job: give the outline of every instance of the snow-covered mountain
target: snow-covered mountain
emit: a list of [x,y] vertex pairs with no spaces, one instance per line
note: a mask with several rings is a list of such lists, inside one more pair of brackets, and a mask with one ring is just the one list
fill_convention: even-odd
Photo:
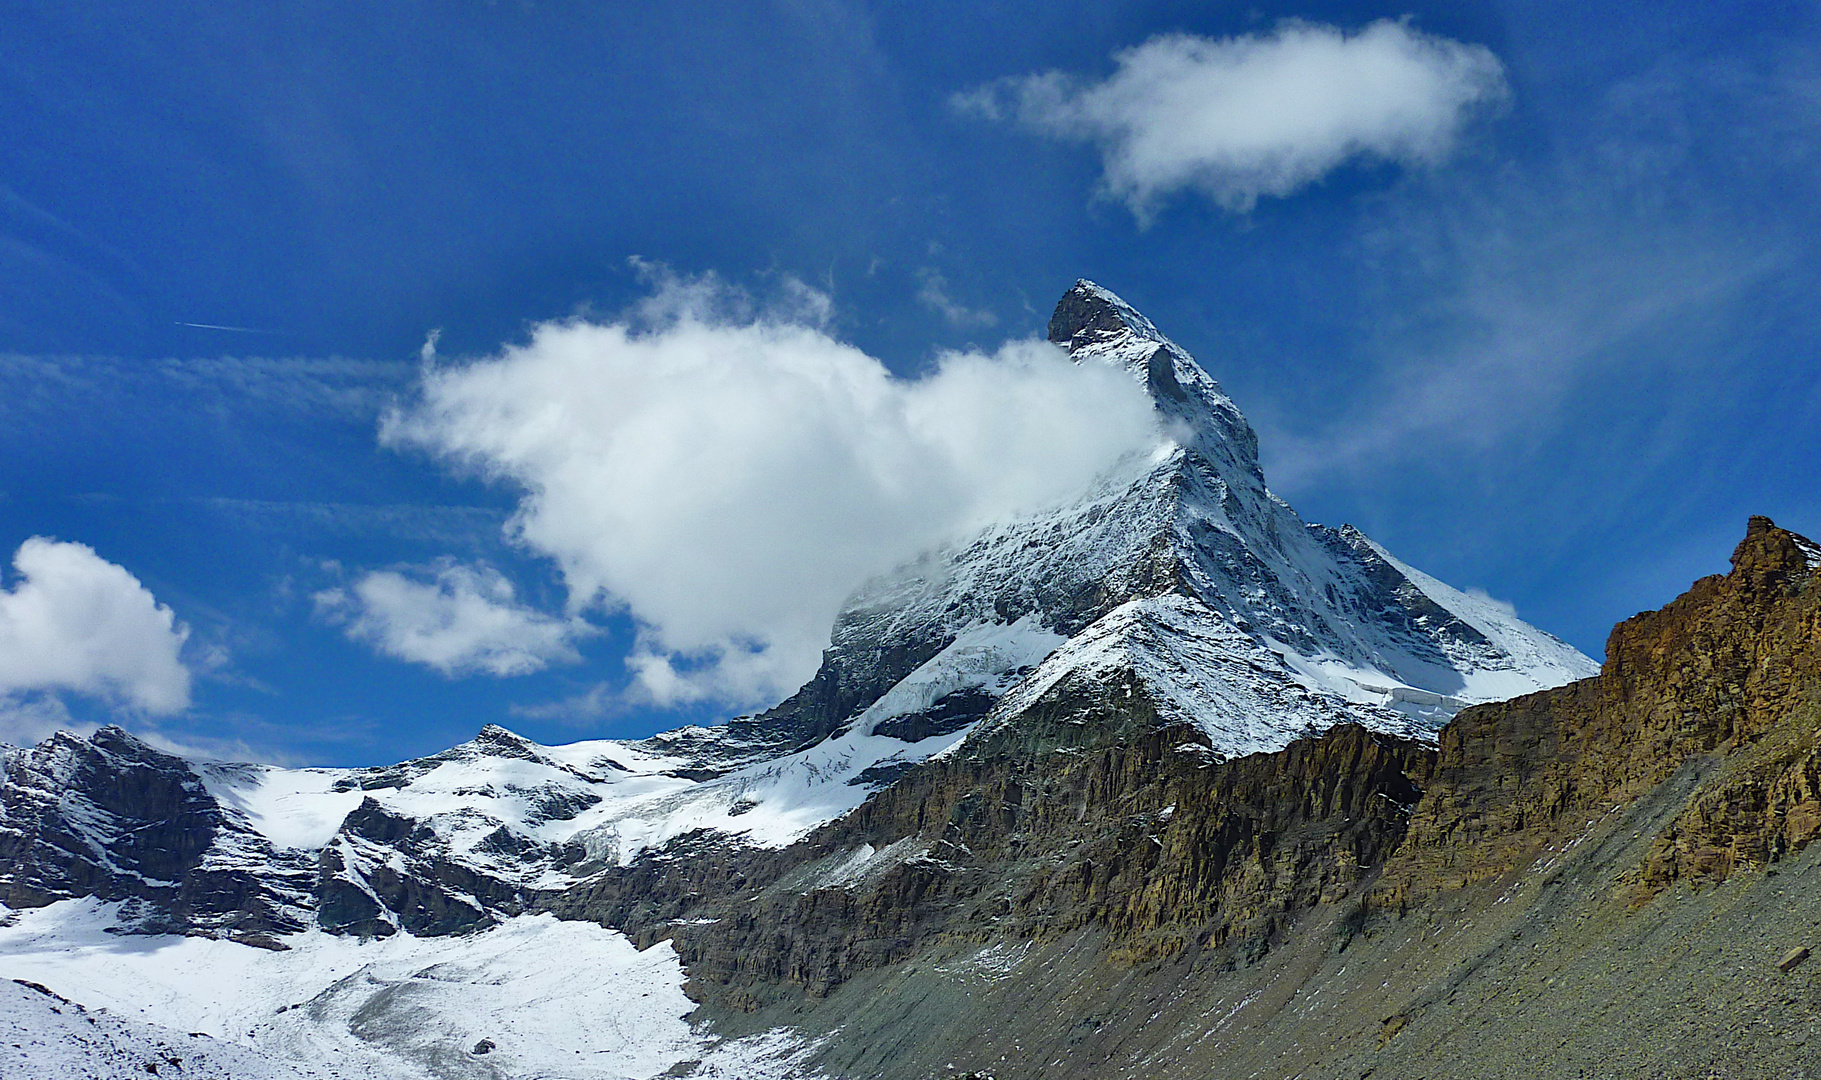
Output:
[[1159,722],[1194,726],[1215,759],[1272,751],[1343,722],[1423,740],[1465,704],[1515,696],[1595,674],[1598,665],[1563,642],[1405,565],[1356,530],[1307,524],[1265,485],[1252,428],[1210,375],[1114,294],[1082,280],[1061,299],[1048,334],[1078,362],[1112,364],[1144,383],[1164,432],[1153,448],[1124,462],[1081,499],[980,533],[866,585],[839,616],[818,674],[791,698],[762,714],[642,739],[542,746],[491,725],[470,742],[422,759],[371,769],[301,769],[179,760],[111,727],[86,738],[62,733],[32,748],[0,750],[0,901],[15,912],[64,903],[102,904],[113,928],[137,933],[205,935],[281,951],[328,934],[400,941],[516,925],[602,872],[656,853],[681,859],[716,846],[781,847],[851,810],[922,762],[1081,702],[1114,697]]
[[429,757],[378,769],[326,770],[179,762],[112,728],[86,740],[63,734],[31,750],[7,750],[0,795],[0,901],[24,907],[71,895],[124,901],[146,929],[272,935],[315,925],[362,935],[462,930],[535,909],[539,898],[681,837],[710,833],[748,844],[779,846],[852,809],[915,763],[949,751],[983,727],[1002,728],[1054,698],[1139,689],[1162,719],[1196,724],[1219,756],[1266,752],[1345,720],[1406,737],[1426,737],[1463,704],[1515,696],[1594,674],[1597,665],[1563,642],[1403,564],[1356,530],[1307,524],[1265,485],[1252,428],[1212,377],[1143,317],[1106,289],[1082,280],[1057,305],[1048,336],[1078,362],[1115,364],[1147,387],[1167,436],[1074,503],[990,529],[865,586],[838,619],[820,672],[793,697],[767,712],[712,728],[686,728],[634,743],[598,741],[546,748],[490,725],[473,741]]

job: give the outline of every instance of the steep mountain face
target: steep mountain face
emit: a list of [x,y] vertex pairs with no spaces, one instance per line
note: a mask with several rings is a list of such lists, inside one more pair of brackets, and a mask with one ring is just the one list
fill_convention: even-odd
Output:
[[[755,739],[810,744],[839,732],[876,730],[882,722],[938,732],[984,716],[1006,695],[1015,713],[1062,684],[1104,682],[1119,672],[1134,671],[1166,714],[1204,728],[1224,754],[1257,752],[1345,719],[1416,737],[1465,703],[1507,697],[1590,675],[1595,665],[1569,646],[1399,563],[1356,530],[1309,526],[1265,487],[1252,428],[1215,381],[1181,349],[1111,292],[1082,280],[1062,298],[1049,324],[1049,337],[1080,363],[1111,363],[1144,384],[1170,437],[1149,459],[1130,462],[1077,504],[994,529],[869,585],[839,618],[822,669],[802,691],[766,714],[732,726]],[[1021,629],[998,642],[975,640],[988,627]],[[909,679],[919,692],[892,696]],[[1044,665],[1025,678],[1034,655]],[[938,719],[904,719],[935,711]]]
[[1007,1077],[1339,1076],[1343,1077],[1811,1076],[1821,1038],[1821,974],[1806,960],[1821,913],[1821,593],[1821,547],[1756,517],[1725,575],[1704,579],[1668,607],[1619,624],[1601,675],[1566,687],[1462,710],[1433,745],[1344,725],[1276,752],[1222,761],[1196,727],[1165,725],[1142,698],[1089,700],[970,742],[731,882],[649,919],[641,935],[675,944],[712,1016],[731,1032],[788,1018],[803,1030],[832,1033],[818,1060],[830,1075],[920,1079],[954,1068]]
[[250,944],[275,945],[273,935],[299,931],[312,923],[316,859],[310,854],[277,848],[214,798],[190,763],[155,750],[120,729],[108,727],[87,738],[60,732],[32,749],[0,748],[0,902],[13,909],[37,907],[63,899],[86,897],[125,902],[126,917],[149,932],[218,931]]
[[1592,674],[1593,663],[1565,644],[1402,564],[1354,529],[1307,525],[1264,485],[1253,430],[1216,382],[1181,349],[1110,292],[1083,280],[1057,305],[1048,336],[1078,362],[1112,364],[1146,386],[1164,434],[1154,448],[1123,463],[1078,501],[985,531],[865,586],[841,614],[816,677],[775,709],[713,728],[686,728],[637,743],[591,742],[544,748],[491,725],[471,742],[427,758],[378,769],[316,770],[182,763],[114,729],[7,754],[0,826],[0,873],[11,907],[75,896],[133,899],[143,929],[274,935],[308,925],[364,936],[461,932],[542,908],[592,912],[566,891],[579,888],[607,906],[664,908],[691,875],[687,852],[781,849],[960,746],[1027,747],[1058,725],[1074,733],[1088,712],[1121,719],[1121,738],[1177,729],[1207,762],[1274,750],[1342,723],[1421,742],[1465,703],[1504,698]]

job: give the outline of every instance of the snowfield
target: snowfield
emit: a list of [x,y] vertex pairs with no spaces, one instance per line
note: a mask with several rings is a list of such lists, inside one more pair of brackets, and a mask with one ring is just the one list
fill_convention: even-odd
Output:
[[[729,1043],[701,1035],[686,1019],[695,1006],[681,992],[684,974],[668,942],[640,952],[620,933],[544,915],[523,916],[472,935],[423,939],[406,934],[368,941],[311,931],[286,938],[287,952],[204,938],[113,934],[117,905],[74,899],[19,913],[0,908],[0,1016],[0,1075],[16,1080],[152,1075],[208,1076],[234,1080],[433,1080],[474,1077],[478,1080],[628,1080],[662,1075],[733,1076],[759,1080],[797,1076],[813,1047],[780,1032]],[[11,979],[39,984],[48,995]]]

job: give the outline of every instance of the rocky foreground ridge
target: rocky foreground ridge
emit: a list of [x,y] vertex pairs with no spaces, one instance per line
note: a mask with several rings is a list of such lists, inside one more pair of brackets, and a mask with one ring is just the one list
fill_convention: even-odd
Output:
[[1156,721],[1142,704],[1080,702],[1051,725],[981,742],[915,773],[856,812],[747,870],[747,882],[666,910],[613,905],[583,889],[567,898],[573,914],[611,917],[677,943],[700,995],[732,1029],[779,1020],[835,1032],[821,1061],[835,1076],[938,1077],[949,1062],[998,1077],[1183,1076],[1792,1076],[1821,1074],[1821,978],[1792,953],[1821,939],[1821,693],[1821,547],[1754,517],[1726,575],[1705,578],[1667,607],[1619,624],[1600,675],[1559,689],[1461,711],[1433,746],[1344,725],[1275,753],[1217,761],[1191,731]]

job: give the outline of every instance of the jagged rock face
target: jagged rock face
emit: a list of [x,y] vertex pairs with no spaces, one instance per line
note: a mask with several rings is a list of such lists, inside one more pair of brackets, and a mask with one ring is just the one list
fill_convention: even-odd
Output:
[[[977,718],[1007,722],[1059,684],[1068,692],[1135,673],[1171,721],[1198,724],[1223,754],[1277,749],[1303,733],[1351,721],[1407,737],[1424,737],[1464,703],[1510,696],[1592,674],[1596,666],[1571,647],[1400,564],[1356,530],[1307,525],[1264,485],[1255,433],[1228,395],[1188,354],[1112,293],[1084,280],[1064,295],[1049,323],[1049,337],[1080,363],[1104,363],[1123,369],[1147,388],[1167,436],[1151,454],[1132,459],[1077,503],[997,527],[876,581],[860,591],[839,618],[820,671],[798,694],[766,713],[729,725],[742,748],[796,749],[844,732],[870,733],[908,713],[882,700],[915,675],[937,683],[955,665],[945,653],[966,635],[986,627],[1022,626],[1054,635],[1035,674],[1024,676],[1029,650],[968,657],[972,671],[947,683]],[[915,710],[955,714],[962,701],[916,701]]]
[[10,865],[6,903],[30,902],[44,896],[68,896],[70,888],[112,887],[118,878],[137,881],[144,890],[166,888],[182,879],[212,844],[222,820],[217,808],[185,762],[155,751],[118,729],[108,728],[89,741],[61,733],[32,750],[7,753],[5,795],[7,829],[2,843]]
[[283,853],[225,813],[187,762],[154,749],[117,727],[105,727],[87,739],[61,732],[32,749],[0,749],[0,902],[14,908],[41,906],[60,899],[88,896],[127,903],[126,917],[148,932],[203,930],[233,932],[260,940],[306,928],[315,858]]
[[1638,883],[1637,899],[1681,877],[1714,879],[1797,852],[1821,830],[1821,546],[1754,516],[1725,576],[1706,577],[1665,608],[1630,618],[1614,627],[1600,677],[1546,692],[1465,710],[1442,732],[1434,776],[1412,821],[1410,838],[1386,878],[1386,890],[1399,903],[1512,873],[1694,761],[1718,770],[1685,813],[1663,834]]
[[[1419,796],[1407,773],[1423,771],[1429,748],[1346,725],[1277,753],[1219,762],[1195,727],[1151,726],[1129,741],[1034,756],[1022,750],[930,763],[789,851],[748,859],[729,889],[677,910],[618,913],[642,940],[671,939],[702,998],[747,1009],[804,990],[818,996],[867,971],[958,942],[1041,942],[1091,927],[1103,933],[1116,960],[1128,963],[1196,947],[1243,961],[1273,948],[1306,908],[1347,897],[1402,837],[1409,805]],[[585,912],[600,898],[584,889],[571,898]]]
[[[455,857],[446,838],[430,825],[386,810],[376,799],[368,798],[344,819],[335,839],[319,853],[320,876],[315,920],[324,930],[381,938],[401,930],[420,935],[460,933],[493,925],[498,917],[520,914],[528,908],[527,893],[515,876],[489,873]],[[509,857],[521,856],[534,863],[539,854],[501,828],[514,847],[498,853]]]

